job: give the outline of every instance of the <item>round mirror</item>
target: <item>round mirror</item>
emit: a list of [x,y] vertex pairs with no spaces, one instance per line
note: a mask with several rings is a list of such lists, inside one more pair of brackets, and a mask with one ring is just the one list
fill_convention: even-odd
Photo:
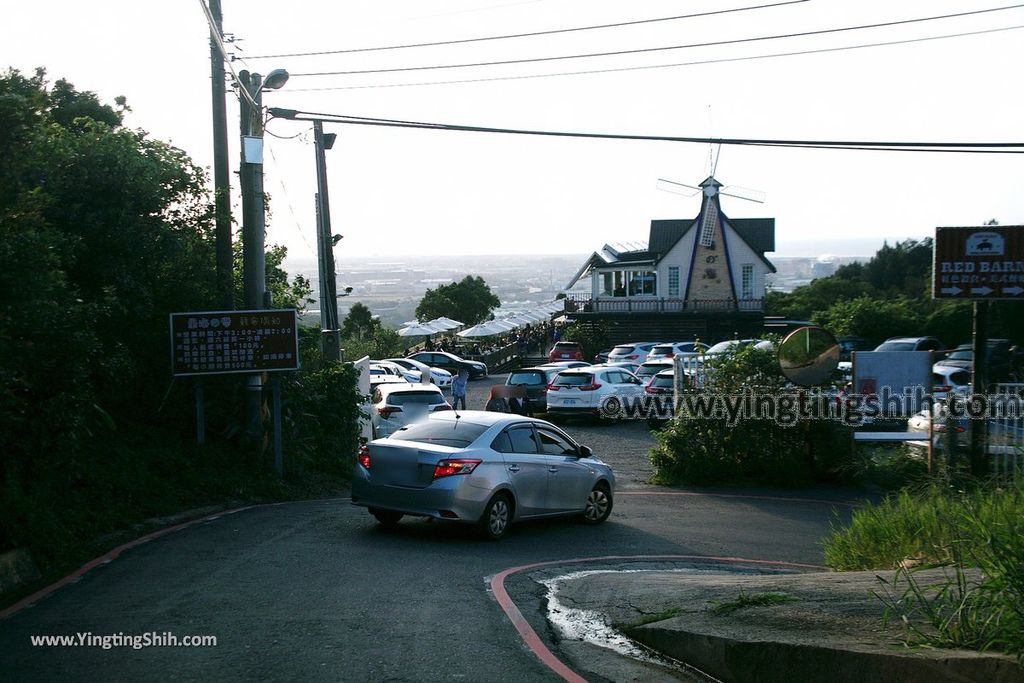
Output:
[[778,357],[782,373],[793,382],[802,386],[811,386],[820,384],[829,378],[837,367],[839,360],[840,348],[832,334],[819,327],[801,327],[788,334],[779,346]]

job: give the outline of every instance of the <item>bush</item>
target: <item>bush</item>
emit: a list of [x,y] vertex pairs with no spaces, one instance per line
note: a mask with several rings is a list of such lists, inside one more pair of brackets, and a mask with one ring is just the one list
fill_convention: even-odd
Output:
[[[749,482],[797,487],[814,479],[843,480],[852,467],[853,449],[850,428],[837,423],[800,417],[794,410],[791,421],[775,419],[767,415],[757,419],[740,419],[733,424],[726,416],[693,417],[699,411],[686,409],[654,435],[658,444],[649,452],[657,483],[698,485]],[[774,397],[776,405],[808,405],[820,409],[827,397],[808,392],[801,393],[786,387],[773,351],[749,347],[727,353],[720,359],[709,360],[703,388],[689,388],[680,401],[696,406],[699,401],[722,397],[737,400],[741,397],[753,402],[762,397]]]

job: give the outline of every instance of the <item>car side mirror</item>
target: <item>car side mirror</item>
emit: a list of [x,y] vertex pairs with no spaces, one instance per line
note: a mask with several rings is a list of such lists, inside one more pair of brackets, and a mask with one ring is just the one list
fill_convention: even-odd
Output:
[[579,448],[579,453],[580,457],[592,457],[593,453],[592,449],[588,446],[582,444]]

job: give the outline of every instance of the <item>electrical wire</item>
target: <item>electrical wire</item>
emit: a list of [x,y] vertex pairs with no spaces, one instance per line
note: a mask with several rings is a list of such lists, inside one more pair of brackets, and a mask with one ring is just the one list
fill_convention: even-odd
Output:
[[1015,25],[1006,27],[908,39],[826,48],[725,58],[720,58],[677,63],[638,66],[537,74],[405,83],[315,87],[311,88],[289,88],[289,92],[310,92],[428,86],[462,84],[586,75],[695,66],[797,56],[899,45],[980,35],[1022,29],[1024,25]]
[[271,108],[270,115],[295,120],[318,120],[341,124],[467,132],[591,139],[674,142],[685,143],[823,149],[836,149],[888,151],[996,153],[1024,154],[1024,142],[932,142],[795,140],[743,138],[721,138],[678,136],[660,136],[518,129],[398,120]]
[[[210,29],[210,33],[225,64],[231,73],[235,82],[241,84],[238,74],[235,70],[231,60],[228,55],[223,40],[223,36],[216,26],[216,22],[208,6],[204,0],[198,0],[205,16]],[[258,108],[254,99],[245,87],[238,87],[238,93],[246,99],[254,110]]]
[[440,64],[420,66],[338,71],[304,72],[290,74],[293,78],[388,73],[496,66],[546,62],[639,54],[706,47],[759,42],[863,30],[903,25],[983,14],[1022,8],[1024,3],[1005,6],[941,15],[877,23],[781,34],[669,46],[664,46],[595,53],[555,56],[456,64]]
[[[275,173],[284,196],[285,201],[293,220],[296,230],[312,256],[316,256],[317,252],[308,241],[303,231],[283,180],[284,173]],[[273,161],[275,166],[280,169],[281,166],[277,159],[272,147],[267,146],[270,156]]]
[[781,2],[687,14],[674,16],[559,29],[463,39],[382,46],[374,47],[271,54],[246,57],[251,60],[260,59],[319,56],[358,53],[463,44],[488,41],[493,41],[569,33],[622,27],[718,15],[769,8],[808,2],[810,0],[786,0]]

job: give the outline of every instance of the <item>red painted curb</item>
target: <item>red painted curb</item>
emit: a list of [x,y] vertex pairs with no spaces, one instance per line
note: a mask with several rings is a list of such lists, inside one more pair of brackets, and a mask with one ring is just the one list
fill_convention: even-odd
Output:
[[586,679],[577,674],[550,651],[524,617],[504,587],[504,581],[508,576],[524,571],[545,567],[592,562],[641,560],[721,562],[820,570],[828,569],[819,565],[782,561],[727,557],[692,555],[638,555],[634,556],[605,556],[586,558],[577,558],[539,562],[506,569],[491,577],[489,584],[497,602],[518,632],[526,645],[548,668],[570,683],[586,683]]

